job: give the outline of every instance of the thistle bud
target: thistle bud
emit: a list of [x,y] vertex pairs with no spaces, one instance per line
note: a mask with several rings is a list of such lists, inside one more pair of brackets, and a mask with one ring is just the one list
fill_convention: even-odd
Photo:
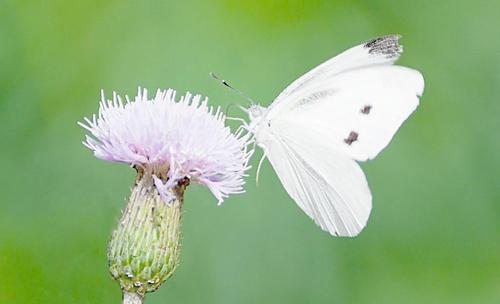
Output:
[[183,193],[188,184],[189,180],[182,180],[172,190],[174,198],[168,204],[161,198],[154,184],[153,176],[148,173],[139,173],[138,180],[132,189],[128,204],[117,227],[113,233],[108,252],[109,269],[114,279],[119,282],[124,292],[135,293],[143,297],[145,293],[154,291],[173,274],[179,262],[181,214],[183,201]]

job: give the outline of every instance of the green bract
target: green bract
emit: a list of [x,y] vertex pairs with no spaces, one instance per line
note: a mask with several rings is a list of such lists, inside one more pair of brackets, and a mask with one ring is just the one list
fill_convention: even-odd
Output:
[[176,198],[169,205],[163,201],[154,185],[151,173],[138,174],[138,180],[132,189],[128,204],[118,225],[112,236],[108,251],[109,269],[114,279],[119,282],[124,292],[136,293],[142,296],[146,293],[154,291],[168,278],[172,275],[179,261],[180,245],[180,230],[181,212],[183,201],[183,193],[187,184],[178,184],[175,189]]

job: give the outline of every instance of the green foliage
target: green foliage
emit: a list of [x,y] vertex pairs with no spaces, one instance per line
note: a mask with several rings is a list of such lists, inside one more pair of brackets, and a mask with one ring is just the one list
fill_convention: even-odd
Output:
[[[374,208],[366,230],[355,239],[336,239],[319,230],[290,200],[267,162],[256,187],[253,170],[248,180],[246,194],[230,197],[220,208],[206,189],[192,185],[186,193],[183,220],[182,258],[175,276],[157,292],[147,296],[148,303],[495,303],[500,299],[500,241],[500,162],[499,155],[500,71],[500,1],[407,1],[385,0],[361,1],[233,1],[225,0],[203,1],[24,1],[0,0],[0,127],[2,170],[0,177],[0,303],[120,303],[120,290],[108,274],[106,252],[111,233],[120,216],[136,172],[127,166],[99,161],[80,143],[85,133],[75,122],[96,111],[101,89],[134,95],[138,85],[151,89],[171,87],[208,95],[214,105],[245,104],[245,100],[216,83],[208,75],[212,70],[266,106],[287,83],[338,52],[375,36],[400,32],[405,50],[399,63],[421,70],[427,82],[420,108],[404,125],[391,144],[376,160],[363,164],[374,196]],[[240,115],[232,106],[228,115]]]

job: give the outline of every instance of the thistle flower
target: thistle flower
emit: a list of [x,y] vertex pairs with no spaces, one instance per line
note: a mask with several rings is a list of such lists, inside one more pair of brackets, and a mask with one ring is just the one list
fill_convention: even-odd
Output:
[[109,265],[112,276],[119,281],[124,293],[124,303],[130,303],[134,300],[142,301],[144,294],[156,290],[174,271],[178,263],[181,210],[185,188],[192,182],[207,186],[220,204],[231,194],[243,192],[244,179],[252,151],[249,147],[249,136],[242,133],[232,134],[229,128],[224,126],[225,116],[218,108],[209,107],[207,98],[202,100],[200,94],[193,97],[188,93],[175,102],[175,91],[170,89],[165,91],[158,90],[155,97],[150,101],[147,96],[147,91],[139,88],[137,97],[131,102],[127,96],[125,104],[117,94],[113,94],[113,100],[106,100],[103,93],[98,115],[78,123],[89,132],[83,144],[94,152],[97,158],[109,161],[126,163],[135,168],[138,174],[130,196],[129,201],[118,226],[113,233],[108,252]]
[[83,144],[93,151],[97,158],[110,161],[128,163],[139,171],[152,173],[156,188],[167,204],[175,197],[172,191],[176,183],[185,178],[207,186],[220,203],[230,194],[243,192],[244,176],[250,154],[247,150],[247,136],[233,135],[224,124],[225,117],[218,107],[215,111],[207,105],[208,99],[201,100],[201,95],[196,95],[192,100],[189,92],[175,103],[175,91],[170,89],[165,91],[158,90],[154,99],[148,100],[146,90],[139,90],[134,102],[127,99],[125,105],[117,94],[113,94],[113,100],[107,100],[102,96],[98,116],[94,115],[92,120],[85,118],[85,123],[78,123],[90,132]]

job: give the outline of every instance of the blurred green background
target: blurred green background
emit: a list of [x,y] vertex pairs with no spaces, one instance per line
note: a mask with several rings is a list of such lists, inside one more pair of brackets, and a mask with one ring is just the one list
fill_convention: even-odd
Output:
[[410,1],[388,0],[366,1],[177,1],[0,1],[0,127],[2,170],[0,177],[0,303],[120,303],[120,289],[107,272],[106,247],[134,179],[134,169],[98,160],[80,143],[85,133],[75,122],[97,111],[100,89],[133,95],[139,85],[151,89],[172,87],[183,93],[188,90],[210,96],[213,105],[244,104],[244,100],[211,79],[207,73],[216,72],[266,106],[291,81],[314,66],[345,49],[382,34],[402,33],[405,52],[399,63],[422,70],[427,83],[420,107],[401,129],[390,146],[374,161],[363,164],[374,196],[374,207],[367,229],[355,239],[334,239],[313,224],[287,196],[267,161],[258,187],[254,184],[255,168],[247,182],[247,194],[232,196],[220,208],[205,187],[190,186],[185,203],[182,262],[175,275],[158,292],[148,295],[146,304],[161,303],[500,303],[500,1]]

